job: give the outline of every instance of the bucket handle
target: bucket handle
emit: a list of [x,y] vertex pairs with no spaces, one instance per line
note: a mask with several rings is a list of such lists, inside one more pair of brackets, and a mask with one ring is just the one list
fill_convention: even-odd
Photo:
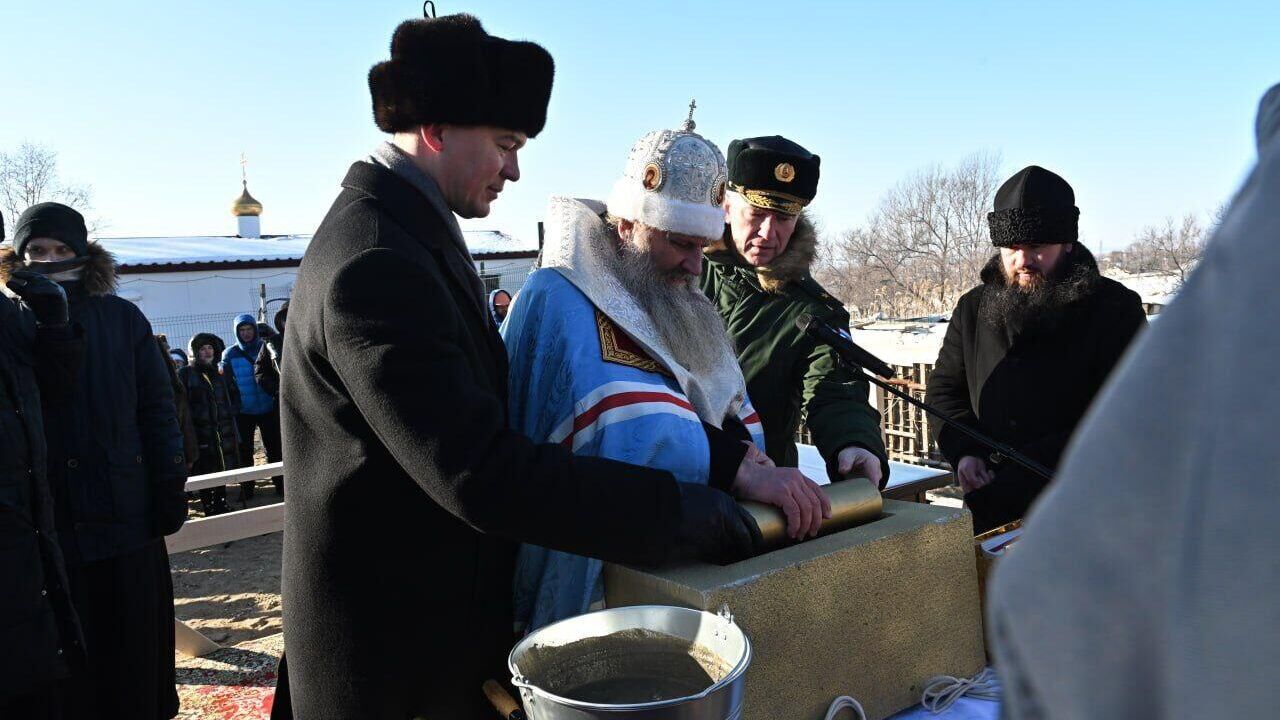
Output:
[[511,684],[515,687],[532,691],[535,687],[526,680],[521,674],[514,674],[511,680]]

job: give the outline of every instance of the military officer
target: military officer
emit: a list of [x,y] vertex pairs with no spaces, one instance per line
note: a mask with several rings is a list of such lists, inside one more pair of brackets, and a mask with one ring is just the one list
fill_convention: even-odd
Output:
[[767,453],[779,466],[797,466],[798,452],[793,438],[803,418],[833,480],[864,476],[883,487],[888,478],[888,465],[877,410],[869,404],[867,382],[838,361],[834,350],[797,329],[796,318],[806,313],[836,328],[848,328],[849,314],[809,275],[817,244],[816,231],[803,210],[816,195],[821,158],[780,135],[733,140],[727,152],[728,184],[724,205],[726,227],[721,241],[708,247],[701,289],[716,304],[733,341],[752,401],[763,421]]

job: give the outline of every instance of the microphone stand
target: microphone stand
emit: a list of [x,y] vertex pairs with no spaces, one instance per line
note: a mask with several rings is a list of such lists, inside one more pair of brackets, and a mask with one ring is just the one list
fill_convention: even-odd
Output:
[[841,357],[840,361],[860,376],[891,394],[928,413],[943,422],[943,424],[954,428],[967,437],[991,448],[996,451],[991,460],[998,465],[1005,457],[1047,481],[1053,480],[1052,472],[1039,463],[1023,454],[1012,447],[991,438],[950,417],[944,413],[900,390],[859,366],[850,364]]

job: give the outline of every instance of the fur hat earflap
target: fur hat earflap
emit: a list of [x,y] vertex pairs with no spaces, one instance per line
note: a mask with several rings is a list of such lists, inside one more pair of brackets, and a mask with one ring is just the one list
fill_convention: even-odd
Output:
[[554,63],[548,51],[533,42],[513,41],[489,35],[473,15],[456,14],[438,18],[406,20],[396,28],[391,44],[391,58],[372,67],[368,77],[375,120],[380,130],[389,133],[405,131],[419,125],[440,123],[473,126],[483,125],[521,131],[533,138],[543,129],[554,76]]

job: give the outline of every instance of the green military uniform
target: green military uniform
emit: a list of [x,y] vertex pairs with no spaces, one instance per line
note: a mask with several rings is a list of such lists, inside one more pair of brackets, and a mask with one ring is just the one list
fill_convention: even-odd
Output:
[[[835,459],[840,450],[851,445],[866,448],[881,458],[882,479],[888,478],[888,463],[881,434],[879,413],[868,402],[868,382],[855,378],[852,371],[838,363],[835,353],[827,344],[820,344],[795,326],[796,319],[805,312],[834,327],[848,328],[849,317],[842,305],[823,290],[806,272],[773,291],[766,290],[755,270],[739,257],[727,240],[726,246],[708,253],[701,281],[703,292],[716,304],[735,347],[753,405],[762,418],[768,456],[779,466],[796,466],[799,458],[794,436],[804,417],[815,443],[835,480]],[[803,254],[802,232],[812,237],[813,227],[802,217],[785,255]]]
[[796,466],[799,458],[794,436],[803,418],[833,480],[837,478],[836,458],[840,451],[852,445],[868,450],[881,459],[882,483],[888,480],[888,462],[881,433],[879,412],[868,403],[869,384],[839,362],[833,349],[805,334],[794,323],[805,312],[834,327],[848,328],[850,318],[840,302],[833,298],[808,274],[817,246],[816,231],[801,210],[816,193],[820,158],[786,139],[776,136],[733,141],[728,153],[728,187],[751,204],[784,215],[800,215],[785,251],[765,266],[753,267],[738,252],[728,227],[721,242],[709,246],[700,285],[725,320],[747,383],[748,394],[763,423],[767,453],[778,466]]

